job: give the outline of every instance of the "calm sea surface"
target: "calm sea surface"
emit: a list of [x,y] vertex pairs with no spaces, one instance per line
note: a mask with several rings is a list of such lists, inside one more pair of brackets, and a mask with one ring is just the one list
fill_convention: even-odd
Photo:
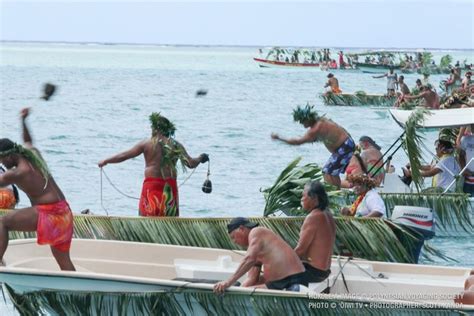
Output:
[[[311,70],[264,69],[257,66],[252,59],[257,53],[257,48],[225,47],[166,47],[152,46],[2,43],[0,70],[1,89],[0,118],[0,136],[22,142],[18,113],[23,106],[33,107],[29,122],[35,144],[42,152],[52,172],[76,213],[88,208],[95,214],[106,214],[101,206],[99,160],[129,148],[139,141],[150,136],[148,116],[153,111],[160,112],[174,122],[177,128],[176,139],[184,145],[191,156],[195,157],[203,152],[210,153],[213,194],[202,194],[201,187],[206,177],[207,165],[201,165],[180,188],[180,212],[183,217],[259,216],[263,214],[264,200],[260,189],[271,186],[281,171],[297,156],[304,157],[303,163],[316,162],[323,165],[329,155],[322,144],[307,145],[292,147],[271,141],[270,132],[277,132],[284,136],[295,136],[304,134],[303,126],[293,123],[291,113],[295,105],[315,104],[320,114],[325,114],[344,127],[357,139],[363,135],[370,135],[385,149],[403,132],[384,109],[324,106],[318,96],[322,92],[327,73]],[[139,196],[143,179],[144,162],[142,156],[119,164],[105,166],[105,171],[119,189],[132,196]],[[467,239],[447,239],[437,238],[430,243],[459,261],[455,263],[436,260],[435,264],[445,265],[474,266],[474,241]],[[335,73],[344,92],[363,90],[369,93],[385,93],[386,79],[373,79],[369,73]],[[137,201],[120,195],[103,179],[103,204],[112,215],[137,215]],[[39,100],[42,85],[45,81],[59,85],[58,93],[48,102]],[[474,60],[472,51],[434,52],[435,60],[448,53],[456,60]],[[402,151],[393,158],[397,168],[408,160]],[[407,84],[412,88],[419,75],[405,75]],[[431,76],[431,82],[436,87],[447,75]],[[436,134],[426,133],[426,141],[431,149]],[[207,97],[195,98],[195,92],[200,89],[208,90]],[[11,305],[6,306],[0,304],[0,314],[11,313]],[[190,175],[189,171],[179,175],[178,184]],[[27,199],[23,194],[20,206],[28,206]]]

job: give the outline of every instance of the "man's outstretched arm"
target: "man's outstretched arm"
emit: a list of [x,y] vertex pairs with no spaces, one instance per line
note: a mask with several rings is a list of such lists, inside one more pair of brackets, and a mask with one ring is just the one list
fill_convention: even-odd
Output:
[[29,147],[29,148],[33,147],[33,145],[32,138],[27,125],[26,123],[26,119],[29,115],[30,108],[25,108],[20,111],[21,122],[22,126],[22,134],[23,140],[25,147]]
[[144,142],[142,141],[130,149],[103,160],[98,163],[98,166],[101,168],[106,165],[110,163],[119,163],[124,161],[135,157],[143,153],[144,151]]

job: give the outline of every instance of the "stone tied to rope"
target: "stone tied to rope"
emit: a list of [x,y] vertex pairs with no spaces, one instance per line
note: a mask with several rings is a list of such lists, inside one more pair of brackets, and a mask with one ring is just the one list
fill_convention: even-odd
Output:
[[57,87],[53,84],[49,83],[45,83],[43,87],[43,96],[40,98],[42,99],[46,101],[47,101],[50,99],[57,89]]

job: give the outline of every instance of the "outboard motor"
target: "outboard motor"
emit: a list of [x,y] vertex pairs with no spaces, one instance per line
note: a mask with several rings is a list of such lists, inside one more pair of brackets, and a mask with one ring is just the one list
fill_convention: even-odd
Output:
[[435,235],[435,221],[432,209],[431,208],[411,206],[404,206],[396,205],[392,212],[391,221],[403,227],[415,235],[418,239],[412,253],[417,263],[424,241],[433,238]]

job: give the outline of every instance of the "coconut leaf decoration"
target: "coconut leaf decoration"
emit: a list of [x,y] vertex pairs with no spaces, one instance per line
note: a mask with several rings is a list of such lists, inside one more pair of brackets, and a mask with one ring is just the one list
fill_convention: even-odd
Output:
[[363,91],[357,91],[354,93],[345,93],[335,94],[331,92],[327,92],[326,94],[321,94],[320,97],[323,101],[325,105],[342,106],[369,106],[392,107],[398,98],[394,97],[388,97],[384,95],[378,95],[368,94]]
[[451,305],[444,305],[439,304],[421,307],[418,302],[404,302],[403,309],[397,307],[393,302],[380,299],[380,308],[374,308],[373,301],[367,298],[354,298],[333,294],[284,293],[279,295],[259,292],[239,291],[229,291],[224,295],[220,296],[216,295],[209,289],[197,289],[188,287],[176,288],[164,287],[161,291],[137,293],[115,293],[68,291],[41,291],[23,294],[6,285],[5,287],[19,313],[23,315],[192,315],[298,315],[333,316],[371,315],[392,316],[404,315],[408,316],[449,315],[466,315],[470,311]]

